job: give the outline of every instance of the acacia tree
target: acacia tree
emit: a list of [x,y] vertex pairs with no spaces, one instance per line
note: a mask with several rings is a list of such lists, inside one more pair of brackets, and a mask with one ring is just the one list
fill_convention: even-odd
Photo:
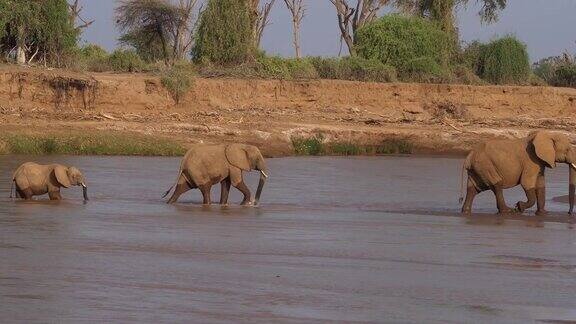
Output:
[[253,39],[255,48],[259,48],[264,31],[266,27],[269,23],[269,15],[274,5],[276,0],[266,0],[261,6],[261,0],[248,0],[247,4],[249,8],[251,19],[251,23],[253,31]]
[[[406,0],[401,3],[401,7],[406,11],[413,14],[430,19],[437,22],[443,30],[451,34],[457,40],[458,36],[455,13],[457,7],[467,5],[471,0]],[[507,0],[476,0],[477,3],[481,3],[482,7],[479,13],[481,20],[488,23],[495,21],[498,17],[498,12],[506,7]]]
[[116,10],[116,25],[124,32],[119,41],[134,48],[146,58],[155,58],[157,49],[160,48],[162,58],[167,65],[171,65],[174,61],[184,59],[192,47],[195,26],[194,11],[199,0],[181,0],[176,4],[166,0],[121,0]]
[[335,7],[337,14],[338,23],[341,35],[341,39],[345,42],[349,50],[351,56],[356,56],[355,41],[355,37],[356,31],[368,23],[372,22],[376,18],[379,11],[387,5],[390,5],[402,2],[402,0],[355,0],[356,4],[352,6],[348,0],[329,0]]
[[292,16],[293,32],[293,42],[295,50],[296,57],[299,58],[301,57],[300,42],[300,29],[301,23],[305,15],[305,8],[302,0],[284,0],[285,3]]

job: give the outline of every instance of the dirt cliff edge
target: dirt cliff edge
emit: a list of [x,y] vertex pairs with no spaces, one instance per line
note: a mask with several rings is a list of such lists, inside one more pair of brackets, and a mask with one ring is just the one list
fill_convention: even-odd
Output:
[[83,131],[130,132],[171,138],[184,143],[215,142],[248,142],[261,146],[268,156],[292,155],[292,139],[316,136],[326,142],[354,143],[360,145],[372,145],[391,138],[399,138],[412,142],[416,152],[435,153],[459,153],[467,150],[478,141],[486,138],[522,136],[533,129],[551,129],[571,133],[576,123],[576,89],[544,87],[478,86],[438,84],[368,83],[333,80],[310,80],[296,81],[245,79],[196,79],[193,87],[177,105],[156,76],[145,74],[83,74],[58,70],[6,67],[0,68],[0,128],[7,132]]

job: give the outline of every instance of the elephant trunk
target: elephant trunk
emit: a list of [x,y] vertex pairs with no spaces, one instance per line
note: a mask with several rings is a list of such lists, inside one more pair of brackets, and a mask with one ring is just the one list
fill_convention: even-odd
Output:
[[267,178],[268,178],[267,170],[261,170],[260,173],[261,173],[260,178],[259,184],[256,193],[255,198],[254,205],[258,205],[262,192],[264,186]]
[[569,166],[569,214],[572,214],[573,212],[574,205],[575,201],[576,181],[576,165],[572,162]]
[[85,183],[82,183],[83,193],[84,200],[87,201],[89,200],[87,192],[87,187]]

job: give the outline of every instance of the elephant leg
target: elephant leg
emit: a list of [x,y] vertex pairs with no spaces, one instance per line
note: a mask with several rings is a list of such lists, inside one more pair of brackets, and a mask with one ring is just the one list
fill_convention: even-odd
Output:
[[181,176],[175,189],[173,194],[167,203],[170,204],[175,203],[182,194],[192,189],[193,189],[183,176]]
[[210,184],[204,184],[206,185],[199,186],[199,188],[203,196],[203,204],[206,205],[210,205],[211,203],[211,189],[212,185]]
[[22,189],[17,189],[18,195],[25,200],[29,201],[32,200],[33,194],[33,193],[31,189],[20,190]]
[[547,213],[545,210],[545,203],[546,199],[545,188],[545,179],[543,175],[540,175],[537,180],[536,189],[537,206],[537,210],[536,215],[541,216],[545,215]]
[[499,213],[499,214],[503,214],[510,213],[511,209],[506,205],[504,198],[503,191],[503,187],[501,183],[502,182],[500,182],[490,187],[492,188],[491,189],[494,193],[496,197],[497,206]]
[[467,191],[465,201],[462,207],[462,213],[465,214],[471,214],[471,212],[473,201],[475,197],[479,192],[469,178],[467,188]]
[[62,197],[59,191],[52,191],[48,193],[50,200],[62,200]]
[[221,189],[220,204],[223,205],[227,205],[229,196],[229,192],[231,185],[231,181],[229,177],[221,181]]
[[242,175],[242,171],[239,169],[234,168],[230,170],[230,176],[231,184],[240,191],[241,191],[244,196],[243,200],[241,204],[242,205],[246,205],[250,204],[251,200],[251,194],[243,179]]
[[244,182],[242,181],[235,186],[237,189],[241,191],[244,196],[243,200],[241,203],[241,205],[246,205],[250,204],[251,200],[251,195],[250,191]]
[[527,201],[526,202],[520,201],[516,204],[518,212],[523,212],[527,209],[532,207],[536,203],[537,193],[536,194],[537,189],[533,188],[528,189],[523,186],[523,188],[527,197]]

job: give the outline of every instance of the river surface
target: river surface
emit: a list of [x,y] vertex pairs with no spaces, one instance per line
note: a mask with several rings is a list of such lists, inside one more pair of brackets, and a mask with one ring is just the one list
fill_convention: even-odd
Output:
[[[233,188],[230,207],[201,207],[201,195],[197,190],[186,193],[176,205],[166,205],[160,197],[175,180],[179,158],[101,157],[46,157],[0,156],[0,323],[67,323],[90,322],[148,323],[286,323],[383,322],[423,323],[500,322],[511,323],[576,321],[576,230],[566,214],[568,205],[551,198],[567,194],[568,169],[562,166],[547,174],[549,216],[542,220],[530,213],[503,219],[493,215],[496,211],[493,195],[488,191],[476,198],[473,217],[463,218],[458,215],[461,159],[421,157],[337,158],[288,158],[268,160],[271,176],[258,208],[237,206],[241,195]],[[64,202],[17,202],[9,199],[11,175],[18,165],[27,160],[75,165],[86,174],[91,200],[84,205],[80,188],[63,189]],[[504,192],[510,206],[523,197],[521,190],[508,190]],[[251,190],[256,189],[257,174],[247,176]],[[219,185],[213,189],[213,200],[218,201]]]

